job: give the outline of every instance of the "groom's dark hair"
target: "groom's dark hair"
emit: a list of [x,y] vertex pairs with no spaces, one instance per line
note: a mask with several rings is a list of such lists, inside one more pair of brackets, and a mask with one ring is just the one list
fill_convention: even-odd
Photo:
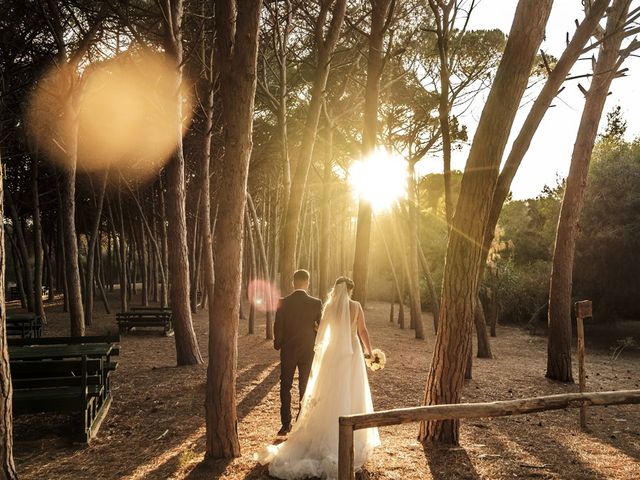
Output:
[[300,270],[295,271],[293,276],[293,280],[294,286],[301,286],[309,282],[310,278],[310,273],[306,270],[302,269],[298,269]]

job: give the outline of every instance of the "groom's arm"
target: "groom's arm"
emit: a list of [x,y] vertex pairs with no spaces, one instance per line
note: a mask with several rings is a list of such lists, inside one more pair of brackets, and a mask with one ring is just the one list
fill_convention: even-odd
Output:
[[320,323],[322,315],[322,303],[319,299],[316,306],[317,308],[316,317],[314,322],[314,326],[316,333],[317,333]]
[[274,325],[274,350],[280,350],[282,343],[284,335],[284,317],[282,309],[282,299],[281,299],[277,308],[276,313]]

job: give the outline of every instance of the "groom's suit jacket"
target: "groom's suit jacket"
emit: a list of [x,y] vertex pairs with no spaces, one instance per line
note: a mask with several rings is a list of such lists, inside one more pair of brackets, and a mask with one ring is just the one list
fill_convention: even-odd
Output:
[[274,329],[274,348],[281,351],[282,356],[289,352],[296,353],[312,352],[315,344],[316,329],[319,324],[322,312],[322,303],[320,299],[311,296],[302,290],[297,290],[281,299],[276,314]]

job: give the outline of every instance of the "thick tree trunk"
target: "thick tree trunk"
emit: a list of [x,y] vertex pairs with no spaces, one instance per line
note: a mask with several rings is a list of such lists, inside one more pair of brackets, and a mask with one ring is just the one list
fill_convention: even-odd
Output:
[[[0,480],[18,480],[13,458],[12,385],[10,371],[6,327],[5,288],[5,273],[6,261],[4,235],[4,228],[0,228]],[[0,225],[4,225],[4,193],[2,176],[0,176]]]
[[623,27],[627,17],[630,2],[626,0],[615,0],[607,18],[606,28],[594,70],[591,85],[586,95],[586,99],[571,159],[571,164],[568,176],[557,228],[549,297],[549,312],[548,351],[546,376],[551,379],[566,382],[573,382],[571,363],[571,303],[573,264],[578,223],[584,200],[591,157],[600,121],[611,83],[619,67],[618,61],[620,48],[624,35]]
[[291,283],[296,264],[296,250],[298,238],[298,229],[301,216],[303,200],[316,137],[320,114],[324,98],[324,94],[330,69],[332,55],[340,35],[346,9],[346,0],[335,0],[330,24],[327,30],[326,39],[323,33],[330,3],[324,2],[316,24],[316,47],[318,52],[317,57],[315,77],[311,90],[311,99],[304,129],[300,152],[291,186],[284,222],[280,258],[281,275],[280,286],[283,294],[289,293],[291,289]]
[[181,0],[167,0],[166,19],[164,23],[164,44],[174,63],[177,78],[176,89],[176,110],[175,114],[177,134],[177,145],[167,168],[168,183],[167,196],[168,240],[171,245],[169,252],[169,260],[171,275],[170,294],[175,340],[177,365],[201,364],[203,360],[201,356],[193,327],[190,305],[190,285],[185,196],[185,160],[183,152],[182,135],[183,122],[182,101],[179,91],[179,87],[182,81],[182,65],[183,61],[182,30],[183,4]]
[[[438,333],[425,392],[425,404],[459,403],[462,394],[465,366],[471,346],[471,334],[480,268],[485,257],[482,244],[500,163],[519,104],[527,84],[535,56],[544,35],[545,27],[552,5],[552,0],[519,0],[504,54],[479,122],[463,176],[460,194],[447,247]],[[458,421],[432,421],[421,424],[419,438],[423,442],[431,441],[458,444]]]
[[[380,93],[380,81],[384,65],[383,43],[385,34],[389,24],[394,2],[393,0],[377,0],[372,2],[372,14],[368,53],[367,74],[365,93],[363,135],[362,152],[364,158],[375,150],[377,140],[378,108]],[[366,303],[370,244],[372,208],[370,202],[361,197],[359,204],[353,270],[353,280],[355,284],[353,295],[364,307]]]
[[493,197],[492,205],[484,241],[485,256],[488,254],[503,205],[510,192],[511,185],[516,173],[545,114],[557,94],[575,62],[579,57],[585,45],[592,35],[600,20],[605,12],[610,0],[596,0],[591,6],[585,19],[581,22],[567,47],[563,52],[533,104],[512,146],[504,167],[500,173]]
[[95,260],[96,253],[101,256],[101,248],[98,242],[99,236],[99,230],[108,176],[108,172],[104,172],[101,176],[97,191],[95,193],[95,217],[91,228],[87,252],[87,261],[85,294],[85,321],[86,325],[91,325],[94,305],[94,272]]
[[236,390],[237,342],[241,281],[241,265],[247,178],[252,145],[252,133],[257,64],[258,35],[262,2],[258,0],[219,0],[215,2],[216,57],[219,63],[224,137],[224,155],[222,161],[225,185],[218,193],[218,215],[216,220],[214,253],[215,263],[215,286],[209,309],[210,331],[205,407],[206,415],[206,459],[238,457],[241,453],[237,430]]

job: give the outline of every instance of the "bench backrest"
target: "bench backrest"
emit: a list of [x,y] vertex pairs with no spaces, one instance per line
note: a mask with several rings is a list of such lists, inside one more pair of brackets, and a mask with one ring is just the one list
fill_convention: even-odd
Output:
[[51,360],[29,361],[10,361],[10,368],[13,386],[17,390],[38,388],[36,389],[77,386],[81,388],[85,396],[87,385],[101,385],[103,381],[103,359],[88,359],[84,355],[81,360]]
[[62,345],[79,344],[102,343],[120,343],[120,335],[106,335],[104,336],[94,336],[72,337],[44,337],[24,339],[9,339],[8,342],[9,346],[49,345]]
[[12,379],[42,378],[53,377],[80,377],[83,373],[83,362],[88,375],[102,374],[103,368],[103,359],[99,359],[74,360],[60,360],[10,361],[10,368]]

